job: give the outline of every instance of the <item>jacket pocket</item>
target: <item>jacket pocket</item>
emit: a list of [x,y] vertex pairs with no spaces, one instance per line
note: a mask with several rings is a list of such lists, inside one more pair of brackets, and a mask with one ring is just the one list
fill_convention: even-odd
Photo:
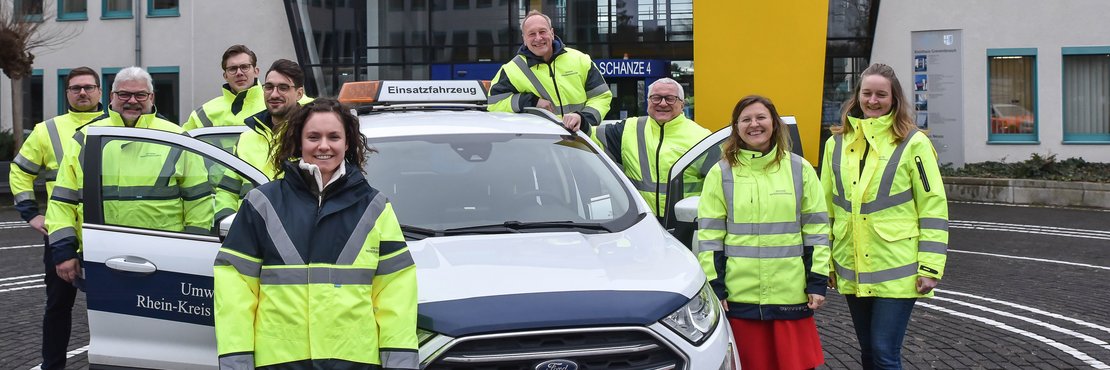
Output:
[[893,242],[905,239],[914,238],[918,237],[920,233],[917,219],[897,219],[877,220],[872,224],[872,228],[879,237],[888,242]]

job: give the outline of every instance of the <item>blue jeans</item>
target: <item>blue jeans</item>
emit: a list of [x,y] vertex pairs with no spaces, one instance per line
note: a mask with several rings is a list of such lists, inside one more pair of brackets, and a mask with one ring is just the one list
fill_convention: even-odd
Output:
[[893,298],[859,297],[852,295],[845,295],[861,350],[861,362],[864,370],[879,369],[891,369],[898,370],[902,369],[901,356],[902,343],[906,332],[908,323],[916,298]]

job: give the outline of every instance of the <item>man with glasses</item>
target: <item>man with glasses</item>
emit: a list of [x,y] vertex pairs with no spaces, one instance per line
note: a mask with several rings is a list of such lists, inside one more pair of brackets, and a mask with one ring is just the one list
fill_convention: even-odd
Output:
[[[101,159],[102,208],[105,222],[113,225],[206,235],[211,233],[213,214],[213,198],[206,168],[199,156],[168,145],[134,141],[114,140],[103,144]],[[182,133],[183,129],[174,123],[159,118],[153,112],[154,93],[151,76],[140,67],[127,67],[118,73],[113,84],[109,111],[77,131],[66,148],[56,184],[47,209],[46,222],[56,273],[63,280],[81,286],[81,268],[78,261],[81,252],[82,194],[84,175],[81,159],[85,136],[88,127],[130,127]]]
[[[263,86],[266,100],[266,109],[246,119],[245,124],[251,129],[241,134],[235,147],[235,155],[260,170],[270,179],[274,179],[276,172],[271,163],[270,158],[273,148],[271,144],[274,140],[273,133],[281,131],[288,118],[302,105],[312,101],[304,95],[304,74],[298,63],[285,59],[278,59],[271,66],[267,72]],[[217,220],[236,211],[242,197],[252,188],[252,184],[231,171],[227,171],[216,188]]]
[[34,183],[37,178],[44,179],[48,199],[53,192],[60,162],[64,156],[64,145],[74,134],[78,128],[101,115],[99,77],[95,71],[87,67],[79,67],[70,71],[64,80],[68,113],[54,117],[35,126],[10,166],[9,183],[15,202],[15,206],[21,217],[35,230],[43,234],[44,242],[45,281],[47,298],[42,325],[42,370],[63,369],[66,362],[66,354],[71,332],[72,311],[77,288],[59,278],[52,262],[45,224],[45,217],[39,213],[39,206],[35,196]]
[[256,54],[244,45],[233,45],[223,53],[221,67],[226,84],[223,85],[222,95],[205,103],[191,113],[189,119],[182,126],[186,131],[201,127],[225,126],[242,125],[245,119],[251,115],[265,108],[263,93],[257,79],[259,73]]
[[550,18],[539,11],[531,10],[521,22],[521,31],[524,42],[514,59],[502,66],[494,78],[488,98],[488,111],[521,112],[526,107],[536,107],[550,111],[562,119],[564,126],[573,132],[580,129],[589,134],[590,127],[598,125],[609,110],[612,94],[601,73],[588,55],[568,47],[554,34]]
[[[674,163],[693,146],[709,135],[710,131],[685,117],[683,109],[685,100],[683,86],[673,79],[663,78],[652,83],[648,90],[648,117],[631,117],[619,123],[599,127],[594,133],[593,138],[615,162],[622,166],[625,174],[634,184],[658,218],[663,218],[666,201],[668,176]],[[700,191],[701,176],[696,176],[697,168],[684,183],[692,196]]]

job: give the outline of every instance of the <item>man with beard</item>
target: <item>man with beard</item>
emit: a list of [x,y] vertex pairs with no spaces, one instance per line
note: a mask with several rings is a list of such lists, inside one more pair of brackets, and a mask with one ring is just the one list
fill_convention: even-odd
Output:
[[488,111],[521,112],[526,107],[536,107],[548,110],[561,117],[564,126],[573,132],[580,129],[589,134],[590,127],[598,125],[609,110],[612,94],[600,72],[589,56],[566,46],[555,34],[549,17],[532,9],[520,24],[524,43],[511,61],[503,65],[493,80],[488,99]]
[[[241,134],[234,152],[237,156],[258,169],[270,179],[274,179],[276,172],[271,163],[270,157],[273,153],[274,134],[281,131],[287,119],[300,105],[312,101],[304,95],[304,73],[296,62],[285,59],[277,59],[267,72],[262,88],[265,94],[266,109],[246,119],[245,124],[251,129]],[[233,172],[227,171],[216,190],[217,220],[235,212],[242,198],[253,186]]]
[[[657,217],[663,218],[666,201],[668,176],[674,163],[693,146],[712,133],[684,116],[684,89],[678,82],[668,77],[653,82],[648,89],[648,117],[631,117],[616,124],[603,126],[594,132],[594,139],[617,164],[622,166],[625,174],[636,186]],[[700,192],[704,174],[700,172],[701,166],[691,166],[684,175],[686,191],[690,196]]]
[[257,80],[259,70],[255,53],[244,45],[233,45],[223,53],[221,67],[226,84],[223,85],[222,95],[208,101],[191,113],[189,118],[182,126],[186,131],[201,127],[225,126],[242,125],[246,118],[264,108],[264,94]]
[[20,216],[35,230],[42,234],[45,241],[43,261],[46,267],[44,280],[46,287],[47,300],[42,326],[42,370],[61,369],[65,367],[67,349],[71,333],[72,311],[77,289],[57,276],[51,257],[44,216],[40,214],[34,191],[34,181],[38,178],[44,178],[48,200],[53,191],[60,163],[64,157],[64,146],[74,134],[78,128],[101,115],[99,76],[95,71],[87,67],[79,67],[70,71],[65,80],[68,112],[36,125],[11,164],[9,183]]
[[[199,156],[168,145],[126,140],[106,140],[101,149],[101,206],[105,224],[205,235],[210,235],[213,213],[211,187],[208,182],[208,172]],[[53,261],[58,277],[80,287],[81,226],[83,221],[83,207],[82,200],[84,172],[80,158],[88,128],[101,126],[139,128],[179,133],[184,130],[176,124],[157,117],[153,110],[154,94],[151,76],[140,67],[127,67],[118,73],[112,87],[111,109],[79,130],[68,143],[47,211],[46,221]]]

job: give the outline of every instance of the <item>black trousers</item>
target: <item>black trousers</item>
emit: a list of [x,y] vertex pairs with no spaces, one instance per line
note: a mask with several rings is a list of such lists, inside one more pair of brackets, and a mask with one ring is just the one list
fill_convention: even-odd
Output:
[[44,237],[45,242],[44,255],[44,268],[47,299],[42,324],[42,370],[64,369],[67,360],[66,355],[71,334],[72,314],[77,288],[59,277],[56,273],[54,264],[51,256],[48,239]]

